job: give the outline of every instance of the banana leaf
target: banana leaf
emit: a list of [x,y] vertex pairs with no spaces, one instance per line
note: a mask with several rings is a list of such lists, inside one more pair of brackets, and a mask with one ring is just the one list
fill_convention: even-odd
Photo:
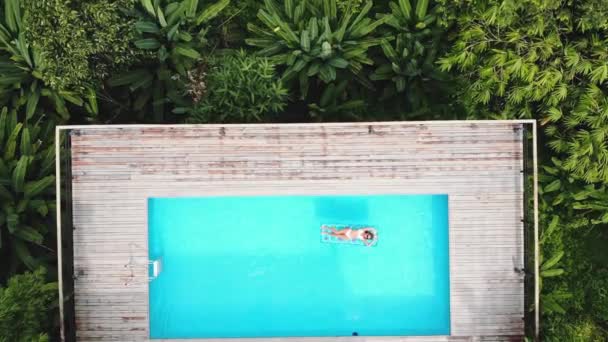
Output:
[[152,4],[151,0],[140,0],[140,2],[144,8],[150,15],[155,16],[157,16],[156,15],[153,4]]
[[145,39],[141,39],[134,42],[135,46],[136,46],[141,49],[150,50],[158,49],[161,45],[159,41],[155,38],[143,38]]
[[177,46],[173,49],[176,53],[189,58],[193,59],[197,59],[201,57],[200,53],[199,53],[195,50],[186,46]]
[[416,12],[416,16],[417,20],[422,20],[426,15],[428,7],[429,1],[430,0],[417,0],[415,12]]
[[19,0],[5,0],[5,12],[4,10],[5,17],[5,21],[9,29],[13,32],[18,32],[21,26],[21,20],[20,5]]
[[22,128],[23,124],[21,123],[17,123],[8,138],[6,142],[5,147],[4,159],[6,160],[10,160],[14,157],[17,144],[17,138]]
[[160,29],[156,23],[149,21],[138,21],[135,25],[136,30],[140,32],[141,33],[151,33],[155,34],[160,32]]
[[30,136],[30,132],[27,126],[22,129],[21,136],[20,151],[21,155],[24,155],[29,156],[33,155],[33,150]]
[[[263,29],[256,25],[252,23],[248,23],[247,26],[248,31],[254,34],[255,35],[265,36],[271,39],[274,39],[274,34],[268,31]],[[250,39],[253,39],[249,37],[246,41]]]
[[230,1],[231,0],[220,0],[215,3],[209,6],[202,11],[201,15],[197,18],[196,23],[198,26],[202,23],[206,22],[218,15],[225,7],[229,5]]
[[26,102],[26,117],[28,120],[32,118],[36,111],[40,96],[40,91],[37,87],[37,81],[32,82],[32,88]]
[[183,2],[186,4],[187,4],[186,9],[186,15],[190,17],[192,17],[197,13],[198,5],[198,0],[187,0]]
[[294,4],[293,0],[284,0],[284,10],[287,17],[287,18],[292,19],[293,19],[294,11]]
[[348,67],[349,63],[348,61],[344,59],[339,57],[336,57],[329,60],[329,64],[334,67],[342,69]]
[[14,240],[13,243],[14,248],[16,253],[19,258],[29,269],[33,270],[37,268],[39,264],[37,260],[32,257],[27,247],[22,241],[18,240]]
[[109,85],[113,87],[128,85],[139,81],[143,78],[147,77],[149,74],[148,70],[144,69],[135,69],[137,70],[130,71],[126,73],[115,76],[108,81]]
[[32,157],[26,156],[21,156],[16,165],[13,171],[12,176],[12,181],[13,189],[18,193],[22,193],[24,190],[24,186],[25,178],[27,171],[28,167],[32,161]]
[[[6,107],[3,107],[0,113],[0,145],[3,145],[5,135],[7,134],[8,110]],[[0,161],[2,161],[1,157]]]
[[41,179],[34,181],[26,182],[24,190],[24,197],[28,199],[33,198],[41,193],[53,185],[55,181],[55,176],[48,176]]
[[[398,0],[398,5],[399,3],[398,9],[401,10],[397,12],[395,7],[391,6],[391,8],[393,11],[393,13],[398,13],[402,15],[405,20],[409,20],[411,17],[412,8],[409,0]],[[392,1],[390,5],[393,5]]]

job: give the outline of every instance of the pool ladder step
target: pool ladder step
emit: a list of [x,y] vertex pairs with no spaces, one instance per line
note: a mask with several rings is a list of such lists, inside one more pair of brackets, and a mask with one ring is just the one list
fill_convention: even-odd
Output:
[[150,275],[150,266],[151,268],[151,275],[148,280],[151,282],[152,281],[156,279],[160,274],[162,270],[162,263],[161,259],[155,259],[157,260],[152,260],[148,261],[149,273]]

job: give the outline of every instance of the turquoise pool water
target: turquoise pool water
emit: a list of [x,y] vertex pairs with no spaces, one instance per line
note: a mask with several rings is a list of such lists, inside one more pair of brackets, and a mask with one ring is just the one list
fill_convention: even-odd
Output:
[[[162,259],[162,272],[150,285],[150,324],[151,338],[195,338],[305,336],[396,335],[446,335],[450,333],[449,291],[448,195],[374,195],[370,196],[288,196],[157,198],[149,198],[149,252],[151,260]],[[368,224],[377,228],[379,239],[376,247],[325,243],[321,242],[320,225],[327,224]]]

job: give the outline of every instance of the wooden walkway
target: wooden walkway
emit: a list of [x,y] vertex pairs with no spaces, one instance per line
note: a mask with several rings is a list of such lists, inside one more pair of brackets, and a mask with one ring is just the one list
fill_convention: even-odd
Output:
[[276,339],[276,341],[312,340],[319,341],[521,341],[524,328],[524,295],[523,276],[513,270],[523,266],[523,201],[522,122],[473,122],[338,124],[165,126],[128,127],[62,127],[71,135],[72,171],[73,235],[76,332],[79,341],[148,341],[149,335],[147,264],[148,260],[147,197],[270,194],[388,194],[445,193],[449,194],[451,336],[326,339]]

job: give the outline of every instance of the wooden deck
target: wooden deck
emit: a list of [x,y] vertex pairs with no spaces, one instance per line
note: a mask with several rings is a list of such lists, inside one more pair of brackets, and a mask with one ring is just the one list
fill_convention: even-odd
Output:
[[147,197],[274,194],[384,194],[449,193],[451,336],[425,337],[365,337],[313,339],[276,339],[276,341],[312,340],[337,341],[521,341],[524,330],[524,295],[523,276],[514,271],[514,267],[523,267],[523,193],[522,122],[457,122],[338,124],[163,126],[133,126],[61,127],[71,135],[74,275],[76,331],[78,341],[148,341],[149,335],[147,264],[148,260]]

